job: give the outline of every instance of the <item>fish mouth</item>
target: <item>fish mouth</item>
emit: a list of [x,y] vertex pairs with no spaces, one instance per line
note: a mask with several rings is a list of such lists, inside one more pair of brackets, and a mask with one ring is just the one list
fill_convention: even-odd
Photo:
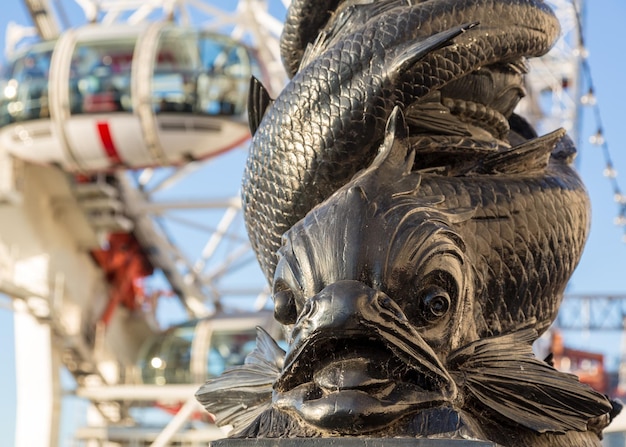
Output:
[[[276,392],[287,392],[302,383],[314,383],[323,393],[329,393],[347,390],[358,390],[374,394],[383,393],[391,383],[402,383],[420,393],[433,393],[444,388],[446,383],[453,384],[452,380],[448,374],[437,366],[422,358],[407,362],[405,350],[398,346],[390,346],[389,339],[373,338],[371,333],[350,331],[340,336],[336,333],[326,334],[322,332],[309,339],[294,354],[288,355],[283,373],[274,386]],[[432,371],[442,371],[438,375]]]
[[288,412],[294,412],[306,422],[321,428],[351,435],[372,432],[389,425],[397,420],[420,410],[453,402],[457,394],[456,385],[433,351],[413,328],[406,328],[406,322],[399,317],[397,323],[382,317],[375,322],[370,318],[361,319],[357,328],[345,329],[319,327],[313,330],[290,350],[286,357],[283,372],[274,385],[273,403],[278,408]]

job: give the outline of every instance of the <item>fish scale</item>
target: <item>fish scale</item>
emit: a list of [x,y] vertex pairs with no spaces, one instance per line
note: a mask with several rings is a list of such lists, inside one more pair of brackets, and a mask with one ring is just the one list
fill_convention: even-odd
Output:
[[589,202],[584,187],[575,172],[563,162],[554,161],[545,173],[518,177],[484,176],[470,178],[424,175],[417,194],[424,197],[444,196],[446,209],[476,208],[476,213],[471,220],[456,225],[467,246],[467,251],[475,256],[474,262],[480,285],[477,295],[487,321],[498,321],[502,316],[511,320],[487,325],[485,335],[498,334],[536,318],[538,332],[543,332],[556,316],[564,288],[580,257],[587,235],[589,224]]
[[[389,34],[390,39],[399,36],[397,32],[403,25],[413,27],[414,38],[427,36],[442,30],[451,23],[459,23],[459,17],[471,17],[473,21],[494,22],[494,17],[503,25],[526,23],[537,23],[538,29],[545,20],[536,16],[537,8],[546,11],[550,10],[542,1],[514,0],[459,0],[415,1],[397,0],[375,1],[357,6],[362,14],[353,14],[355,19],[349,19],[339,30],[333,29],[333,25],[341,21],[336,14],[330,14],[328,9],[323,7],[324,3],[310,0],[294,0],[289,8],[281,40],[281,52],[287,70],[293,75],[300,65],[309,45],[313,44],[319,33],[330,33],[330,37],[326,39],[329,44],[319,46],[319,51],[309,52],[304,61],[313,58],[338,39],[343,39],[343,29],[357,26],[371,18],[378,19],[382,13],[386,14],[397,7],[397,27],[377,27],[376,32]],[[326,3],[334,4],[335,11],[346,4],[367,3],[357,0],[326,0]],[[407,13],[407,7],[415,7],[410,11],[420,13],[419,22],[412,13]],[[440,20],[448,12],[452,18],[447,22]],[[363,41],[370,45],[375,46],[379,41]],[[310,8],[317,3],[320,7]],[[414,28],[417,23],[420,28]]]
[[[400,55],[404,47],[411,44],[427,29],[436,30],[471,21],[475,17],[462,15],[466,11],[475,12],[498,3],[491,0],[460,2],[445,2],[447,7],[433,6],[432,1],[416,6],[397,8],[376,19],[375,26],[364,25],[344,36],[309,63],[297,74],[266,112],[254,136],[245,171],[242,191],[245,221],[252,244],[266,277],[271,281],[282,234],[307,213],[312,207],[321,202],[370,162],[382,137],[385,122],[395,104],[408,105],[427,93],[484,65],[525,56],[545,54],[558,34],[558,21],[543,5],[540,9],[528,7],[531,2],[508,1],[496,11],[499,15],[497,26],[506,26],[506,30],[486,26],[466,32],[455,40],[455,44],[435,51],[414,64],[403,79],[399,79],[396,70],[387,63]],[[533,20],[533,29],[515,25],[520,17]],[[298,153],[296,165],[291,160],[292,152]],[[493,11],[488,14],[493,19]]]

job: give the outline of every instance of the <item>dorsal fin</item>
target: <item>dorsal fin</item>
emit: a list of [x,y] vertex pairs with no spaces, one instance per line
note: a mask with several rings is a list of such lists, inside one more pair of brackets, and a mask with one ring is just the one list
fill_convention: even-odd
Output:
[[387,121],[384,140],[377,155],[371,164],[369,169],[378,169],[385,165],[401,169],[403,174],[408,174],[413,166],[414,156],[414,151],[410,151],[405,141],[401,141],[407,137],[407,129],[404,115],[399,107],[395,106]]
[[298,68],[298,71],[300,71],[307,65],[316,57],[320,55],[326,47],[330,38],[332,37],[330,33],[326,31],[321,31],[316,38],[312,43],[308,43],[305,49]]
[[251,133],[254,136],[258,128],[267,108],[275,101],[271,99],[267,90],[263,85],[256,77],[251,76],[248,101],[248,120]]
[[507,174],[520,174],[541,171],[547,168],[550,156],[556,145],[565,135],[566,131],[562,128],[554,131],[544,136],[536,138],[512,148],[508,151],[495,153],[487,155],[480,166],[479,173],[490,174],[494,173]]
[[382,74],[384,78],[390,78],[398,74],[403,73],[421,59],[430,53],[449,44],[454,38],[468,30],[478,26],[479,22],[475,22],[462,25],[433,35],[423,40],[416,41],[411,41],[403,47],[401,46],[399,51],[391,58],[385,62],[386,73]]
[[376,0],[338,0],[336,7],[331,13],[327,22],[321,27],[314,42],[308,44],[301,61],[298,70],[300,70],[311,62],[323,52],[339,41],[344,36],[351,33],[356,29],[366,23],[371,19],[379,17],[386,12],[399,6],[399,2],[395,1],[380,2]]
[[472,135],[468,125],[460,120],[451,113],[449,108],[444,106],[441,101],[441,91],[435,90],[419,100],[407,106],[405,110],[405,118],[412,133],[419,134],[423,133],[427,134],[446,135],[468,137]]

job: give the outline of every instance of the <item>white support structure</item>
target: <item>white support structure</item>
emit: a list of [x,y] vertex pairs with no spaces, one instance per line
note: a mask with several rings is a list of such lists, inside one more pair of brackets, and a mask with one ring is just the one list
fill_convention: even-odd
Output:
[[150,446],[153,447],[166,447],[173,438],[188,420],[195,411],[202,411],[203,407],[199,404],[194,395],[187,400],[167,426],[163,430]]
[[561,36],[553,48],[546,56],[530,60],[530,71],[526,78],[526,87],[528,96],[521,102],[518,112],[532,123],[540,135],[544,134],[561,127],[565,128],[574,141],[577,142],[579,101],[580,93],[580,73],[581,58],[586,56],[579,51],[579,31],[577,13],[582,11],[583,5],[583,0],[545,0],[555,12],[561,24]]
[[[43,446],[56,446],[58,441],[61,396],[59,380],[60,352],[52,348],[58,341],[53,330],[53,325],[49,324],[53,302],[50,297],[48,274],[50,260],[46,253],[41,251],[36,237],[30,238],[28,234],[37,231],[22,211],[21,205],[29,205],[29,196],[27,192],[17,206],[13,203],[0,204],[0,218],[3,219],[2,238],[19,244],[5,250],[8,255],[4,260],[3,278],[0,279],[0,291],[14,298],[14,332],[17,406],[16,411],[15,443],[16,447]],[[11,196],[23,196],[14,190],[9,192]]]
[[[168,176],[149,168],[134,175],[122,172],[101,174],[95,181],[85,183],[52,166],[34,165],[12,158],[0,144],[0,292],[12,298],[15,311],[16,374],[18,378],[17,447],[55,447],[58,442],[62,398],[59,382],[60,367],[66,367],[77,381],[77,396],[91,403],[85,416],[91,425],[77,429],[75,440],[85,446],[146,445],[164,446],[172,442],[196,444],[225,436],[225,432],[209,424],[189,430],[187,421],[201,409],[194,396],[198,383],[177,388],[135,385],[137,356],[142,342],[155,333],[154,315],[117,307],[107,327],[100,320],[109,300],[110,284],[89,251],[101,247],[110,231],[133,232],[153,265],[164,273],[171,289],[180,296],[193,317],[200,317],[221,306],[224,293],[247,295],[261,307],[268,293],[263,288],[265,281],[259,271],[260,286],[250,283],[247,271],[245,281],[223,282],[228,273],[255,263],[242,223],[238,186],[211,190],[199,198],[184,199],[170,193],[195,173],[211,168],[215,161],[193,161],[172,169]],[[283,24],[273,15],[277,5],[285,12],[286,0],[251,0],[223,1],[223,10],[206,0],[165,0],[145,1],[123,0],[75,0],[84,10],[86,22],[107,24],[122,21],[133,24],[156,18],[177,19],[231,36],[245,43],[257,57],[268,87],[275,97],[287,81],[279,56],[278,38]],[[23,0],[31,14],[34,27],[13,26],[7,33],[7,56],[15,50],[19,41],[37,32],[44,40],[67,35],[56,18],[64,16],[62,3],[48,0]],[[134,404],[149,405],[166,400],[169,392],[171,401],[184,404],[162,429],[149,428],[131,419],[128,409]],[[204,233],[204,239],[192,245],[198,252],[192,255],[169,230],[169,221]],[[53,94],[62,94],[67,87],[67,72],[55,86]],[[184,214],[191,212],[218,214],[214,222]],[[240,177],[240,165],[232,167],[234,177]],[[55,132],[65,125],[61,119]]]
[[107,286],[103,276],[87,251],[98,246],[96,236],[72,193],[67,176],[56,168],[30,165],[5,157],[3,167],[8,163],[14,179],[5,186],[10,196],[20,200],[0,202],[0,250],[1,254],[0,291],[13,299],[15,326],[17,401],[16,445],[20,447],[57,446],[60,415],[61,394],[59,379],[61,363],[74,373],[78,381],[88,377],[91,382],[115,384],[119,380],[121,371],[134,365],[140,343],[154,332],[146,320],[138,320],[122,310],[115,313],[101,342],[102,349],[96,353],[93,339],[98,319],[108,300]]
[[24,2],[28,9],[39,35],[45,40],[49,40],[58,37],[59,33],[59,26],[55,17],[54,16],[48,0],[25,0]]
[[54,337],[50,326],[39,320],[29,312],[28,307],[25,301],[17,300],[14,304],[15,359],[16,365],[16,393],[17,397],[15,447],[56,447],[58,444],[60,421],[61,398],[59,376],[60,368],[60,357],[59,352],[53,349]]

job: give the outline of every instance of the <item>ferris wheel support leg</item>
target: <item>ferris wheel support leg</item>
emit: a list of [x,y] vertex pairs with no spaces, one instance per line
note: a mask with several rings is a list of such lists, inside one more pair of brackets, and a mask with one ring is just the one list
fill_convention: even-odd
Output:
[[198,402],[195,396],[191,396],[185,403],[174,417],[157,437],[150,447],[164,447],[168,445],[172,438],[182,427],[195,411],[203,410],[203,407]]
[[12,157],[7,152],[0,151],[0,203],[17,204],[20,202],[22,198],[20,193],[15,190],[14,166]]
[[60,363],[59,354],[53,348],[52,332],[49,325],[38,320],[29,312],[26,302],[21,300],[14,300],[15,361],[16,375],[16,394],[17,398],[15,442],[16,447],[58,447],[60,420],[60,383],[59,379]]

